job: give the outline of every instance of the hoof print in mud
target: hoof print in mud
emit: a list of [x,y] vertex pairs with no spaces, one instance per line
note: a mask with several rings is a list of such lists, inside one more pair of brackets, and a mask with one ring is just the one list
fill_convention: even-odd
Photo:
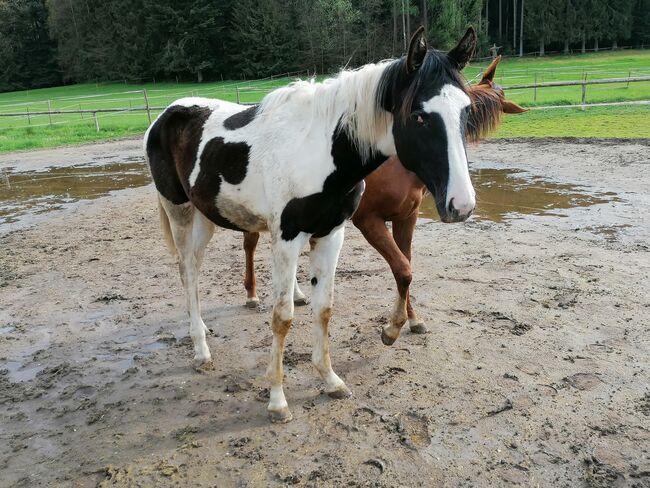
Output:
[[329,397],[333,399],[343,399],[348,398],[352,396],[352,392],[349,389],[345,384],[343,384],[335,390],[328,392],[326,392]]
[[286,407],[278,411],[268,410],[268,416],[271,423],[278,424],[282,424],[290,422],[293,418],[293,417],[288,407]]

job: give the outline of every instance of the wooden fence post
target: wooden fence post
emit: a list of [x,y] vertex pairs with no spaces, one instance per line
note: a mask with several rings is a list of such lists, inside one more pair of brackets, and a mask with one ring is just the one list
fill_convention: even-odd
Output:
[[93,112],[93,116],[95,123],[96,128],[96,132],[99,132],[100,130],[99,123],[97,117],[97,113],[95,112]]
[[145,104],[146,109],[148,118],[149,124],[151,124],[151,114],[148,99],[146,89],[143,89],[143,93]]
[[587,73],[585,73],[583,78],[582,89],[582,98],[581,102],[582,106],[582,110],[585,110],[586,99],[586,95],[587,83],[586,84],[587,78]]
[[48,100],[48,111],[49,125],[52,125],[51,108],[51,102],[52,101]]
[[535,86],[534,87],[534,102],[538,101],[537,100],[537,72],[535,72],[534,81]]
[[31,120],[30,115],[29,106],[27,106],[27,113],[28,125],[31,125]]
[[236,87],[236,101],[239,105],[240,101],[240,94],[239,87]]
[[631,70],[629,70],[628,77],[628,81],[626,87],[627,88],[629,88],[629,80],[631,76]]

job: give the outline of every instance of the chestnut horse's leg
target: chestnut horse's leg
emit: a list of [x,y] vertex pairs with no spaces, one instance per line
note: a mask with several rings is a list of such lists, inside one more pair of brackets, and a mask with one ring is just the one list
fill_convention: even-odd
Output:
[[244,285],[247,292],[247,299],[246,306],[249,308],[254,308],[258,306],[259,302],[256,291],[256,280],[254,268],[254,255],[260,234],[257,232],[244,232],[245,267],[245,272]]
[[408,289],[412,278],[410,262],[399,248],[387,228],[383,219],[376,216],[364,216],[364,219],[354,219],[354,223],[361,231],[366,239],[384,258],[391,268],[396,282],[398,293],[390,323],[382,332],[382,342],[387,345],[391,345],[399,336],[402,327],[407,319],[406,305],[408,294]]
[[306,234],[300,234],[294,239],[286,242],[281,236],[281,230],[272,231],[272,267],[274,302],[272,322],[273,339],[271,349],[270,362],[266,372],[271,384],[270,393],[270,399],[267,409],[271,422],[289,422],[292,418],[283,390],[283,355],[285,338],[292,324],[294,309],[293,296],[298,257],[307,239]]
[[[418,215],[417,210],[404,220],[393,220],[393,238],[401,251],[411,264],[411,256],[412,240]],[[418,316],[411,305],[410,288],[407,293],[407,313],[411,332],[418,334],[426,333],[427,330],[423,320]]]
[[346,385],[332,369],[329,351],[329,341],[328,328],[332,312],[334,281],[335,271],[344,236],[344,227],[342,226],[323,238],[311,239],[311,246],[310,259],[311,269],[313,324],[313,341],[312,362],[325,383],[325,391],[332,398],[344,398],[352,395]]
[[175,205],[160,196],[162,208],[168,218],[174,244],[178,253],[179,268],[182,282],[185,290],[190,323],[190,334],[194,347],[194,367],[205,369],[211,367],[212,363],[211,355],[206,342],[206,333],[207,329],[200,315],[200,309],[198,287],[198,275],[203,258],[205,249],[213,234],[215,226],[189,202],[181,205]]
[[[247,299],[246,306],[249,308],[256,308],[259,304],[259,299],[256,292],[256,279],[254,267],[254,255],[260,234],[257,232],[248,232],[244,231],[245,268],[244,286],[247,291]],[[294,304],[300,306],[309,303],[306,297],[299,287],[297,279],[294,284],[294,292],[293,296]]]

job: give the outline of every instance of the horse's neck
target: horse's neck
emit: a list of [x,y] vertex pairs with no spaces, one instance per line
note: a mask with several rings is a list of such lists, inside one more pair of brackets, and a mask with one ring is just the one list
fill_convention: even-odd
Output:
[[366,65],[356,71],[342,71],[333,83],[325,84],[327,94],[331,97],[328,101],[326,95],[321,101],[315,100],[322,107],[336,107],[340,109],[338,123],[343,126],[350,139],[356,147],[362,161],[367,165],[380,164],[373,161],[375,154],[381,154],[388,156],[395,154],[395,148],[392,132],[392,114],[381,107],[378,99],[381,81],[390,62]]
[[346,193],[352,189],[366,177],[386,161],[390,154],[384,154],[382,151],[375,148],[368,154],[364,154],[350,136],[344,129],[337,129],[332,142],[332,156],[337,167],[337,187]]

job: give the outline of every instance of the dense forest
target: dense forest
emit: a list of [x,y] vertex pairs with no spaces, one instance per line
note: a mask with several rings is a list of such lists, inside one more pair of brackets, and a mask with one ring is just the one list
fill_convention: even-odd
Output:
[[0,91],[14,90],[76,82],[122,80],[202,80],[252,78],[303,70],[325,73],[343,66],[353,66],[402,54],[408,33],[423,23],[432,46],[447,49],[471,23],[479,31],[480,45],[478,56],[487,56],[489,47],[495,45],[505,54],[543,54],[550,52],[582,52],[626,45],[638,47],[650,44],[650,0],[417,0],[0,0]]

